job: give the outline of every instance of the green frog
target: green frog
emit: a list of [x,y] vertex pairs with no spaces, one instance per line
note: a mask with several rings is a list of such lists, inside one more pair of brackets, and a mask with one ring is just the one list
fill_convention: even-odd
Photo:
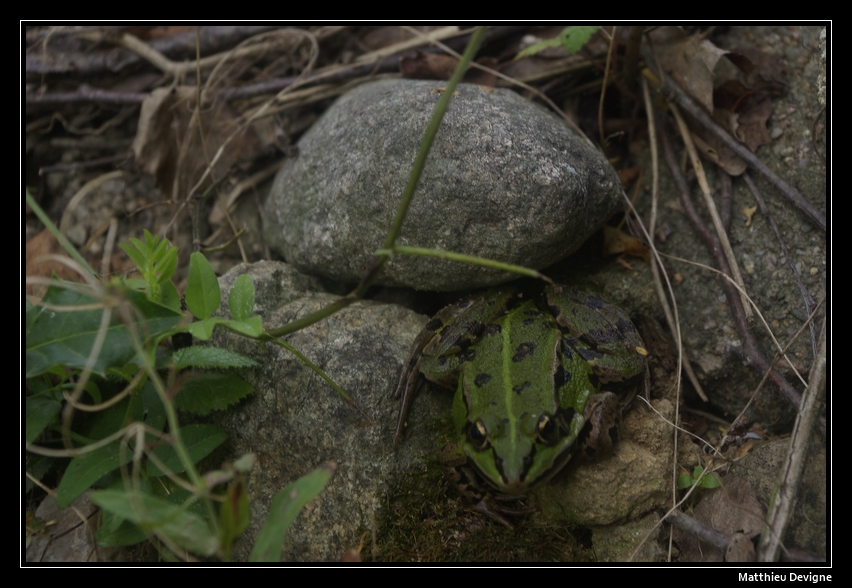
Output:
[[420,375],[441,386],[456,389],[453,405],[453,418],[458,450],[477,475],[500,494],[522,495],[533,485],[550,479],[577,455],[594,460],[607,454],[617,440],[622,411],[629,406],[642,383],[648,391],[647,353],[640,337],[625,312],[592,295],[564,286],[550,285],[527,297],[519,290],[494,289],[482,296],[445,307],[434,316],[415,340],[402,372],[395,395],[403,397],[394,443],[397,447]]

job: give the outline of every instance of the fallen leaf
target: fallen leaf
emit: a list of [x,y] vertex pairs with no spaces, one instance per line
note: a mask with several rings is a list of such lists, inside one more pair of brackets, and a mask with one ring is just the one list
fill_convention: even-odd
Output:
[[174,198],[185,199],[201,178],[208,165],[208,157],[212,160],[223,145],[233,135],[216,163],[213,171],[195,193],[200,195],[214,178],[220,178],[239,159],[260,149],[260,142],[252,127],[243,125],[239,116],[223,100],[200,108],[201,132],[195,116],[195,107],[198,93],[196,87],[180,86],[174,88],[156,88],[142,104],[136,136],[132,146],[137,162],[141,169],[155,176],[157,185],[164,193]]
[[745,226],[750,228],[753,216],[759,207],[755,206],[753,207],[749,207],[741,209],[746,218]]
[[604,226],[603,231],[604,239],[603,254],[608,256],[625,253],[633,257],[637,257],[646,261],[650,260],[647,246],[639,240],[616,228]]

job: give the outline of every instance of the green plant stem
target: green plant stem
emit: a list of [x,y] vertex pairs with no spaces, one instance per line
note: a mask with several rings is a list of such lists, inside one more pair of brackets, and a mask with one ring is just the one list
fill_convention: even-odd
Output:
[[156,363],[154,357],[156,347],[149,352],[143,348],[133,322],[130,316],[124,316],[124,321],[130,331],[137,355],[148,375],[150,380],[163,404],[166,418],[169,425],[169,433],[173,439],[172,445],[191,483],[196,489],[197,494],[202,500],[206,507],[210,524],[216,537],[221,537],[221,531],[217,514],[210,499],[207,495],[208,491],[207,485],[203,477],[196,470],[195,465],[182,440],[180,432],[180,425],[176,409],[172,400],[167,393],[165,385],[156,370]]
[[536,270],[485,258],[461,254],[444,250],[405,246],[396,244],[392,249],[383,249],[376,252],[377,255],[382,255],[391,256],[394,254],[406,254],[432,257],[465,263],[478,265],[543,280],[549,283],[553,283],[551,279]]
[[[484,38],[488,27],[477,27],[471,38],[462,57],[436,105],[433,114],[425,132],[408,181],[389,232],[384,243],[384,249],[392,248],[400,231],[427,159],[428,155],[445,113],[451,100],[456,87],[462,78]],[[382,256],[381,259],[387,260],[388,256]]]
[[43,224],[68,254],[93,276],[97,277],[96,273],[65,236],[59,230],[31,196],[28,189],[26,191],[25,197],[27,204]]
[[[383,246],[383,250],[392,250],[403,223],[424,167],[428,154],[454,92],[482,42],[488,27],[477,27],[470,40],[451,78],[448,82],[436,106],[426,130],[396,214]],[[354,290],[339,300],[299,320],[269,332],[273,337],[280,337],[315,323],[362,298],[384,264],[390,259],[390,255],[380,255]]]

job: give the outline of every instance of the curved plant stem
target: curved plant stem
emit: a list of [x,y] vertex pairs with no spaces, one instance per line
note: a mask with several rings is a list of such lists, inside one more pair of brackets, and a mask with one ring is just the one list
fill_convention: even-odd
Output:
[[461,254],[450,251],[400,245],[396,245],[391,249],[381,249],[376,252],[377,255],[386,255],[391,256],[395,254],[407,254],[432,257],[482,266],[514,273],[525,276],[544,280],[549,283],[553,283],[551,279],[534,269],[480,257]]
[[[383,246],[383,250],[393,250],[396,239],[400,231],[424,167],[430,149],[455,89],[463,76],[484,38],[487,27],[477,27],[454,73],[437,103],[434,111],[426,130],[395,216]],[[361,298],[375,279],[379,271],[390,258],[387,253],[379,256],[355,289],[344,297],[318,311],[282,327],[269,332],[270,336],[279,337],[291,333],[317,322]]]

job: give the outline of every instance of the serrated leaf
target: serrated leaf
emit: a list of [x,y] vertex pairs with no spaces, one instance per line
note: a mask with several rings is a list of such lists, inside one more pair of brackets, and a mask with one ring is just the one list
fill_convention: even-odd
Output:
[[220,368],[254,367],[258,365],[253,359],[241,354],[227,349],[199,345],[179,349],[172,355],[172,360],[176,368],[180,370],[191,367],[202,368]]
[[279,562],[281,555],[281,551],[285,535],[290,526],[304,505],[319,494],[330,479],[336,467],[334,463],[330,462],[297,480],[275,495],[271,504],[266,522],[259,532],[250,556],[250,562]]
[[[197,463],[227,439],[227,433],[219,427],[214,425],[198,424],[200,425],[188,425],[180,429],[182,442],[190,457],[193,464]],[[163,445],[153,451],[154,455],[160,460],[169,472],[176,473],[182,473],[185,469],[172,445]],[[152,477],[162,476],[166,473],[153,463],[148,462],[148,474]]]
[[110,512],[137,525],[145,532],[154,532],[164,537],[179,547],[198,555],[211,556],[217,551],[218,541],[203,518],[163,500],[137,491],[106,490],[93,492],[89,495],[93,503]]
[[[61,311],[38,307],[30,309],[26,323],[30,326],[26,334],[26,377],[31,378],[44,372],[55,366],[64,366],[72,368],[84,368],[99,330],[103,313],[102,309]],[[103,345],[94,364],[94,372],[103,376],[108,368],[122,366],[133,358],[136,353],[127,329],[114,312]],[[175,325],[183,317],[171,309],[150,301],[141,292],[127,291],[127,299],[141,312],[142,318],[134,313],[137,331],[143,335],[155,336],[164,332]],[[66,307],[99,304],[96,299],[73,290],[51,286],[43,299],[45,304]]]
[[134,452],[126,448],[120,452],[120,443],[116,441],[105,446],[72,459],[61,480],[57,489],[56,503],[59,509],[64,509],[99,479],[123,465],[131,461]]
[[194,316],[200,319],[205,319],[211,316],[219,306],[220,296],[218,281],[212,268],[204,255],[195,251],[190,257],[190,268],[185,297],[187,307]]
[[228,303],[230,312],[233,319],[240,321],[248,319],[252,314],[254,307],[255,291],[252,279],[246,273],[238,277],[230,291]]
[[27,444],[34,442],[44,429],[55,419],[61,408],[61,403],[47,396],[30,397],[26,398],[25,440]]
[[221,410],[238,402],[253,391],[252,386],[235,374],[227,373],[206,372],[197,374],[185,382],[184,386],[175,398],[176,409],[204,416],[215,410]]

